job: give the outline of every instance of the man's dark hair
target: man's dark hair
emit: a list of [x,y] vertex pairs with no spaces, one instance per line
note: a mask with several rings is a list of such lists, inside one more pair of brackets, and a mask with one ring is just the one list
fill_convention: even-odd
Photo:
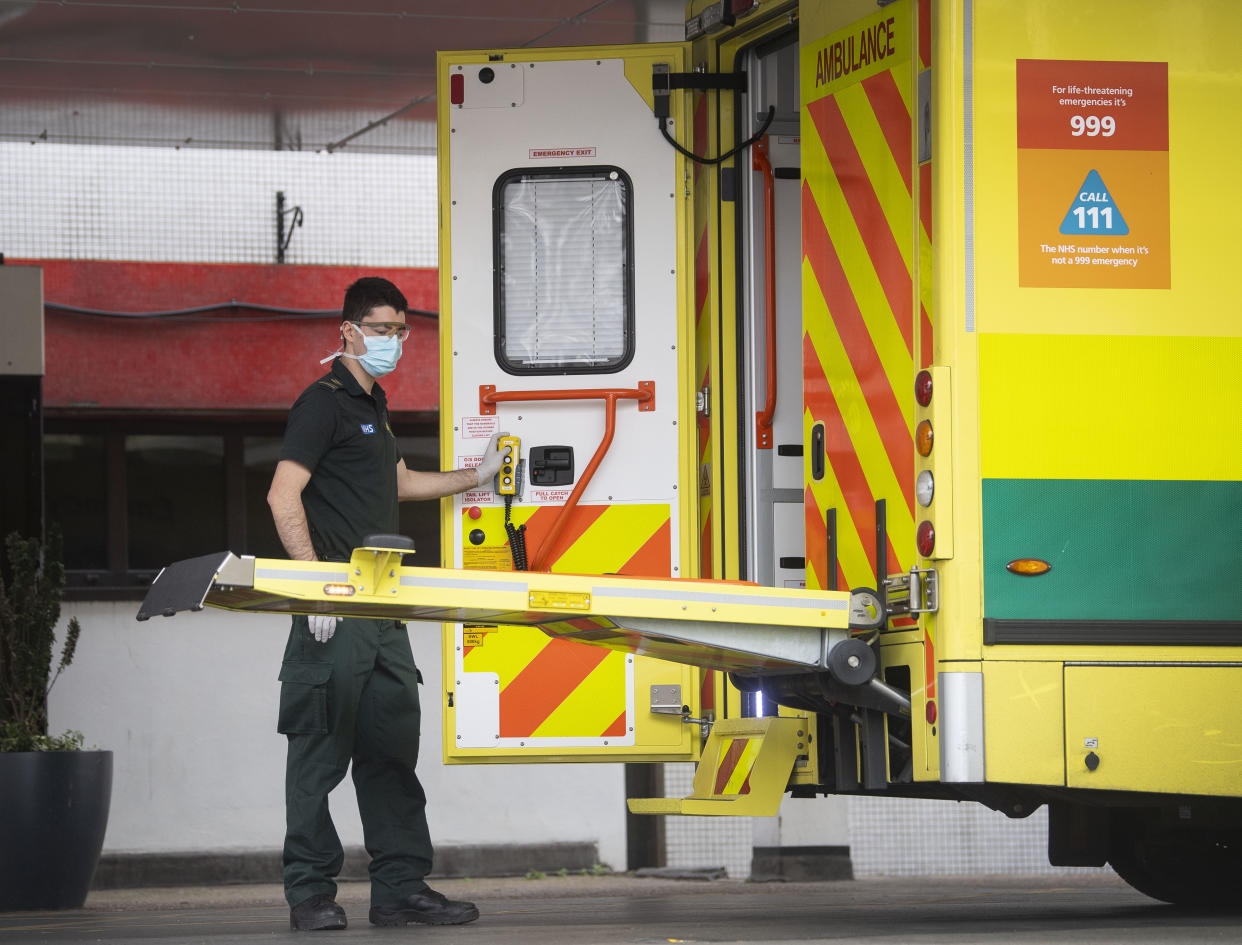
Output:
[[406,312],[408,305],[406,298],[392,282],[380,277],[363,277],[354,282],[346,291],[342,311],[342,321],[362,321],[376,306],[390,305],[398,314]]

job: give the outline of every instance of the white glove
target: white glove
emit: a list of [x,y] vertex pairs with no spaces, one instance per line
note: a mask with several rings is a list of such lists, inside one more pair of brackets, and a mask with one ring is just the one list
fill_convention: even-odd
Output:
[[315,640],[320,643],[325,643],[333,637],[340,618],[336,616],[315,614],[308,617],[310,631]]
[[502,465],[502,455],[498,448],[498,442],[501,437],[508,436],[508,432],[496,432],[490,439],[479,464],[476,468],[478,477],[477,486],[481,488],[492,489],[494,477],[499,473]]

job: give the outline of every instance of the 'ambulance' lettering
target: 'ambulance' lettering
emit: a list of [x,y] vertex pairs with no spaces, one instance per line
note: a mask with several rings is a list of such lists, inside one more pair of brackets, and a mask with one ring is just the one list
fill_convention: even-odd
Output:
[[892,17],[862,30],[858,35],[839,40],[817,52],[815,86],[821,86],[895,54],[893,25],[896,19]]

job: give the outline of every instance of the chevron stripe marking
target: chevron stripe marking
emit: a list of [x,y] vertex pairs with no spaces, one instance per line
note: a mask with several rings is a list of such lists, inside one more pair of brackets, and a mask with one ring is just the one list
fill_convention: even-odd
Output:
[[[732,738],[721,746],[722,751],[718,765],[712,793],[718,796],[745,794],[750,792],[749,775],[762,739],[740,738]],[[755,750],[748,751],[749,745],[755,743]]]
[[553,737],[571,735],[595,736],[605,734],[615,722],[615,714],[620,707],[623,719],[626,708],[625,691],[627,656],[622,652],[605,651],[604,658],[583,677],[547,715],[531,734],[536,737]]
[[[836,400],[826,379],[821,361],[808,332],[804,337],[804,372],[808,407],[818,407],[814,418],[825,423],[826,460],[832,471],[832,477],[839,485],[855,543],[860,543],[872,574],[868,580],[853,580],[860,576],[845,574],[846,582],[838,585],[844,587],[867,583],[874,578],[876,564],[873,551],[869,550],[856,531],[862,522],[874,521],[874,497],[858,458]],[[847,523],[839,515],[838,520],[839,538],[843,538]]]
[[[600,573],[617,570],[618,563],[627,562],[662,524],[668,521],[668,506],[636,506],[603,505],[592,507],[594,512],[589,522],[574,531],[572,545],[563,536],[558,540],[558,545],[563,549],[552,564],[552,570],[568,573]],[[576,524],[575,519],[571,519],[571,525]]]
[[830,306],[833,323],[837,329],[890,463],[893,475],[905,498],[910,515],[914,516],[913,475],[913,442],[907,421],[889,383],[867,327],[827,233],[824,223],[809,187],[803,186],[803,237],[805,258],[809,261],[823,296]]
[[602,737],[620,737],[626,735],[627,725],[626,713],[623,711],[612,724],[607,727],[601,734]]
[[538,728],[574,690],[612,651],[601,648],[552,639],[500,693],[500,736],[505,737],[524,737],[533,735]]
[[862,81],[862,87],[879,122],[881,131],[884,135],[906,188],[907,195],[912,193],[911,165],[912,161],[912,132],[909,111],[890,69]]
[[864,163],[856,148],[849,128],[834,96],[828,96],[807,106],[818,136],[826,152],[830,166],[838,182],[888,303],[909,353],[913,352],[912,323],[912,284],[909,270]]
[[624,565],[617,570],[619,574],[637,577],[668,577],[671,572],[671,526],[667,518],[651,537],[636,551],[632,554]]

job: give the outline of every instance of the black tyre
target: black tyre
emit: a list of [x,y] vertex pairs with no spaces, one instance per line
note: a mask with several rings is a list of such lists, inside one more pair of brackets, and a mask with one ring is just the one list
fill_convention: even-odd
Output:
[[1176,905],[1235,910],[1242,908],[1238,897],[1239,879],[1242,875],[1242,831],[1179,824],[1161,818],[1159,810],[1114,811],[1109,848],[1109,863],[1127,883],[1147,896]]

